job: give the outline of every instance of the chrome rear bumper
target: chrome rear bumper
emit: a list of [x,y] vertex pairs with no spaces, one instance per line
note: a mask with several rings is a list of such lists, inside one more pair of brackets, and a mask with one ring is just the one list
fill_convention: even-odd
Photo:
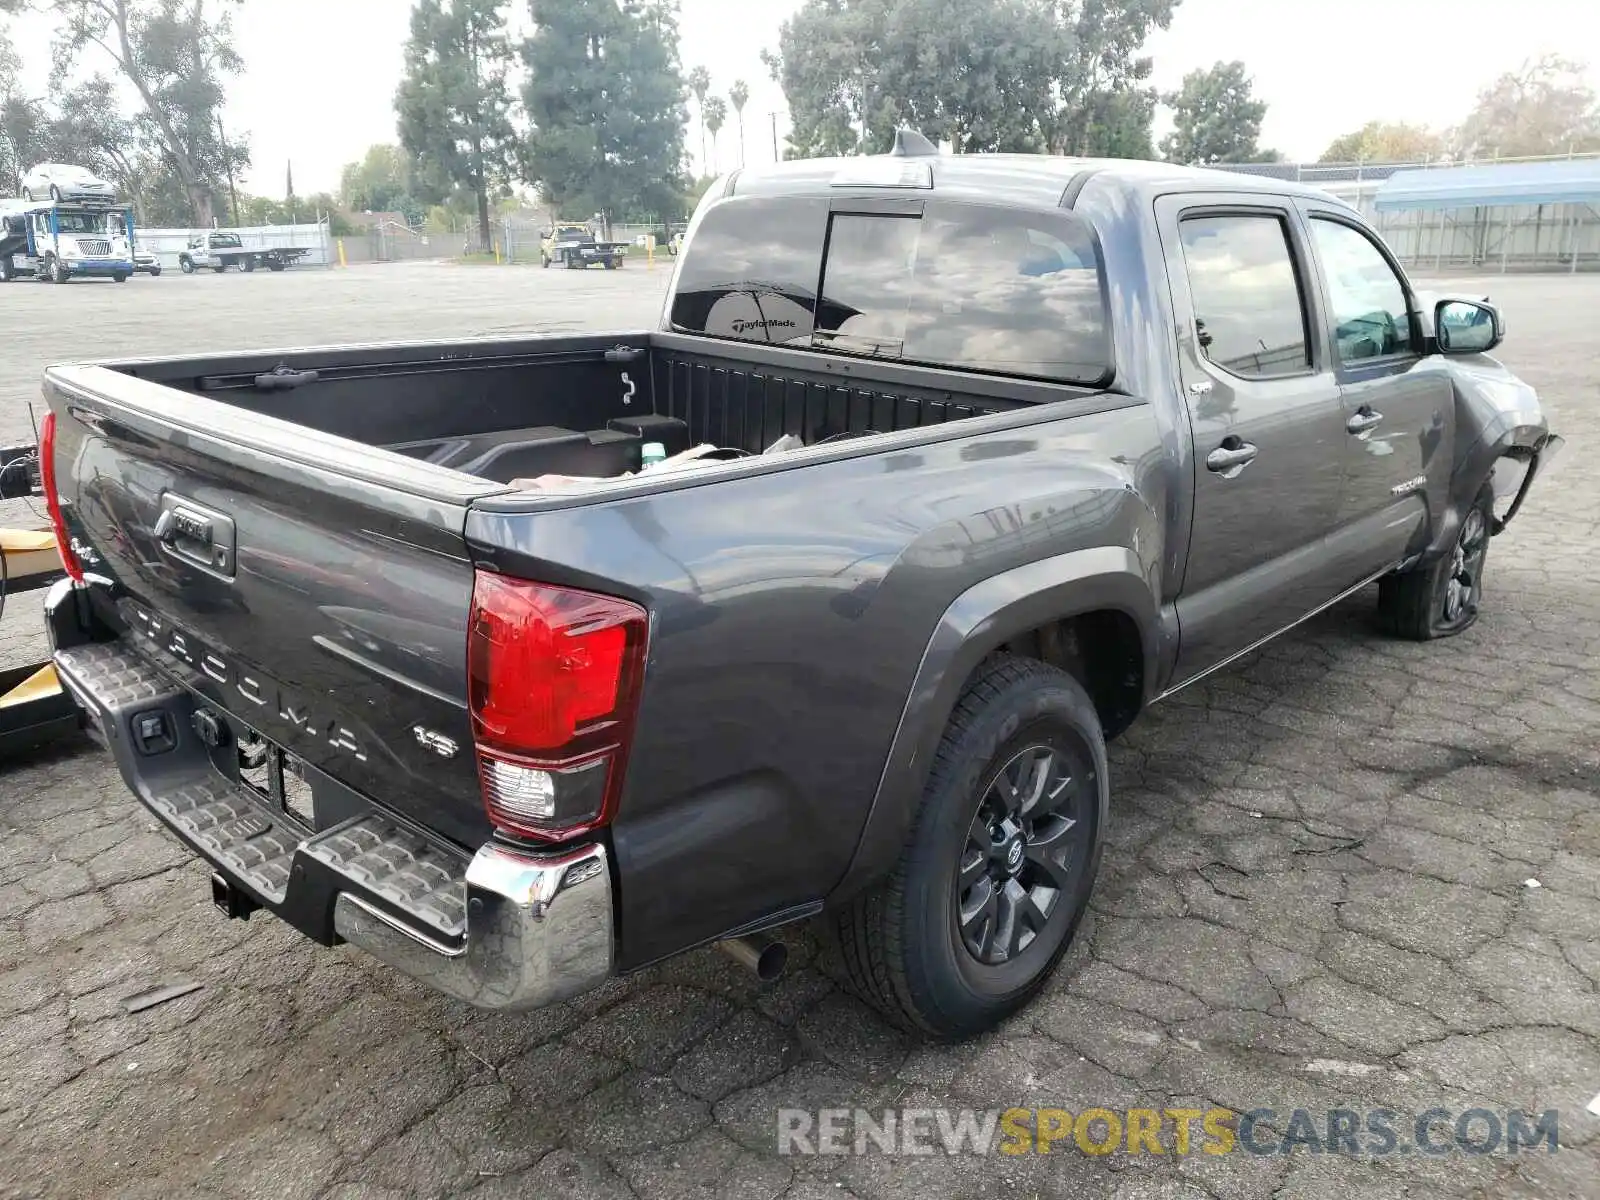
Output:
[[[235,916],[263,907],[325,945],[342,939],[428,986],[480,1008],[521,1011],[553,1003],[594,988],[612,974],[615,958],[613,896],[607,852],[601,844],[545,851],[489,843],[472,856],[374,807],[321,829],[310,829],[245,785],[226,777],[190,730],[196,696],[123,640],[84,643],[70,635],[76,598],[69,581],[60,581],[46,600],[57,674],[85,716],[86,729],[112,753],[126,782],[141,802],[211,868]],[[148,732],[154,720],[162,732],[154,745]]]
[[612,903],[609,871],[604,847],[595,845],[553,856],[522,855],[496,845],[482,847],[466,870],[467,928],[463,944],[445,945],[394,919],[353,892],[342,892],[335,903],[334,924],[339,936],[400,972],[440,991],[484,1009],[527,1011],[588,991],[609,977],[613,968]]

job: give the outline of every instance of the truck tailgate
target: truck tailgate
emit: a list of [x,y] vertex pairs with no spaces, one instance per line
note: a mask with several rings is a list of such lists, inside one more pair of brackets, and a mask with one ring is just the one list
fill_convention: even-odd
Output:
[[[69,366],[49,370],[44,387],[54,416],[54,471],[66,521],[95,605],[149,658],[232,718],[236,737],[252,732],[317,773],[467,846],[489,835],[477,781],[466,700],[466,637],[474,572],[462,536],[466,507],[477,497],[503,488],[105,368]],[[316,795],[316,828],[340,820],[339,787],[326,787]]]

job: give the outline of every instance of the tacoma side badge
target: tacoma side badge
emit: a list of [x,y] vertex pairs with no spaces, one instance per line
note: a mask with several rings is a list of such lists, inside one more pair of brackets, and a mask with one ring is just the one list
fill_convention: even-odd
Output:
[[454,758],[458,751],[458,745],[454,740],[442,734],[427,729],[421,725],[413,726],[413,734],[420,745],[446,759]]

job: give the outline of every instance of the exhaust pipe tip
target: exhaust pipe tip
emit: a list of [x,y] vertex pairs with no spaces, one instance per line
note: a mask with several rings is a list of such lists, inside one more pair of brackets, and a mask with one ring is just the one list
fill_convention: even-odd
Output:
[[718,941],[717,947],[739,964],[754,973],[761,982],[769,983],[778,979],[786,969],[788,953],[786,945],[779,940],[753,937],[737,937]]

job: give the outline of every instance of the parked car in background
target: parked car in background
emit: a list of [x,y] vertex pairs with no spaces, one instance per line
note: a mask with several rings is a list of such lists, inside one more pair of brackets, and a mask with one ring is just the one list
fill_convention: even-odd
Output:
[[151,251],[136,248],[133,254],[134,269],[135,273],[146,273],[153,277],[157,277],[161,274],[162,268],[158,257]]
[[98,177],[85,168],[71,165],[46,163],[36,166],[25,175],[22,182],[22,197],[28,201],[45,200],[63,201],[102,200],[108,203],[115,201],[117,189],[115,185]]

